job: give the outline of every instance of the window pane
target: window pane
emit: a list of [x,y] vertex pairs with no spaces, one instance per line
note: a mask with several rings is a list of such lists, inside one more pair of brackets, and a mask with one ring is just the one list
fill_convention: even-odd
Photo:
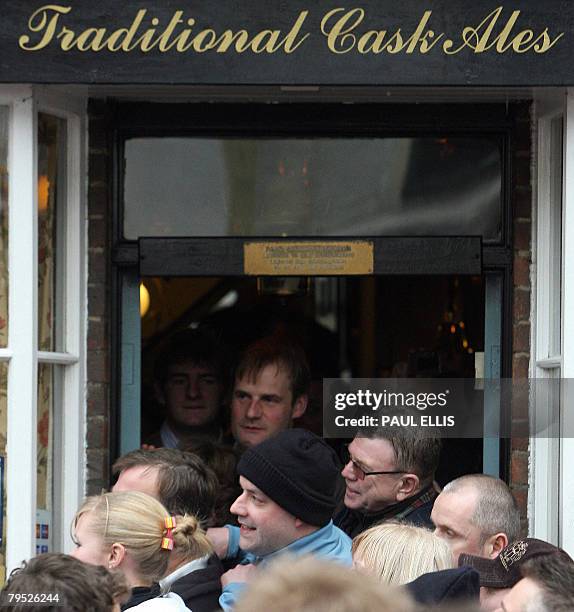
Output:
[[0,347],[4,348],[7,346],[8,330],[8,170],[7,166],[8,150],[8,109],[0,105]]
[[496,139],[481,138],[425,138],[258,139],[134,138],[125,142],[124,234],[129,240],[143,236],[239,236],[482,235],[486,241],[497,242],[501,236],[501,145]]
[[5,547],[6,507],[4,493],[7,434],[7,386],[8,364],[0,361],[0,503],[2,510],[2,533],[0,533],[0,581],[5,577]]
[[62,445],[58,443],[60,437],[61,423],[60,414],[56,408],[61,406],[62,378],[62,367],[39,363],[38,368],[37,444],[37,525],[36,529],[37,547],[37,552],[46,552],[51,551],[54,540],[53,530],[59,514],[57,504],[59,497],[58,485],[59,479],[54,476],[60,473],[61,467],[58,463],[59,455],[53,452]]
[[563,130],[563,120],[561,116],[552,120],[551,125],[551,159],[550,204],[550,248],[549,275],[550,279],[549,292],[551,299],[549,345],[549,356],[561,355],[561,302],[562,264],[562,220],[563,150],[562,134]]
[[65,202],[65,141],[66,137],[64,120],[40,113],[38,120],[38,250],[39,267],[38,272],[39,349],[45,351],[63,351],[62,323],[63,280],[64,276],[63,263],[59,255],[59,245],[63,243],[63,226],[59,226],[65,217],[63,206]]

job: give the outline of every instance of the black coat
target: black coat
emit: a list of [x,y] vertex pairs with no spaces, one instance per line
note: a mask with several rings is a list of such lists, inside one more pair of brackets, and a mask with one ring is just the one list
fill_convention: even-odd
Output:
[[131,592],[131,596],[127,602],[120,607],[122,611],[129,609],[142,603],[147,600],[159,597],[161,593],[159,584],[155,583],[150,587],[134,587]]
[[170,587],[170,591],[179,595],[184,601],[187,607],[194,612],[214,612],[221,609],[218,601],[221,594],[221,585],[220,578],[223,572],[223,567],[220,561],[216,555],[212,555],[208,560],[206,567],[192,572],[175,581]]
[[387,520],[400,520],[418,526],[435,529],[430,517],[436,495],[432,495],[432,499],[420,505],[415,504],[418,498],[429,493],[430,487],[418,494],[399,503],[388,507],[378,513],[368,515],[355,510],[344,508],[336,514],[333,520],[335,524],[352,538],[356,536],[372,526]]

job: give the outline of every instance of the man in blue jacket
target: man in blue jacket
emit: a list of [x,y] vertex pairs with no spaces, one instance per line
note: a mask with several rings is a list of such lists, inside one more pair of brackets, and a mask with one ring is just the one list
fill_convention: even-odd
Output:
[[332,560],[348,566],[352,564],[351,539],[332,523],[331,517],[335,509],[337,481],[340,465],[335,452],[320,438],[310,432],[291,428],[245,451],[240,460],[237,469],[243,491],[230,508],[238,516],[239,527],[227,526],[221,529],[210,529],[208,533],[219,553],[227,558],[236,558],[238,565],[221,576],[223,589],[219,604],[226,611],[232,609],[239,594],[260,566],[282,555],[310,555]]

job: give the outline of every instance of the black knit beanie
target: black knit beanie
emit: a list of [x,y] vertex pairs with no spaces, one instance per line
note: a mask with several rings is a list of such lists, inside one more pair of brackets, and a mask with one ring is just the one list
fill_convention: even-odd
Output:
[[336,507],[336,492],[337,480],[341,467],[336,453],[320,438],[311,432],[301,429],[289,429],[245,451],[238,463],[237,472],[246,478],[286,511],[310,525],[322,527],[328,523]]

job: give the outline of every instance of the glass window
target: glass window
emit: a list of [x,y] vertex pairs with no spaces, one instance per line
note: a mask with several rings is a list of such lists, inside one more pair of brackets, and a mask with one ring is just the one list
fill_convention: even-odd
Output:
[[551,142],[550,147],[552,160],[550,182],[550,206],[551,214],[549,232],[550,236],[549,271],[549,293],[552,297],[550,319],[549,342],[548,352],[550,356],[561,354],[561,304],[562,268],[562,195],[563,173],[562,153],[563,149],[563,117],[556,117],[551,120],[550,129]]
[[6,512],[4,500],[5,466],[7,438],[7,387],[8,365],[7,363],[0,362],[0,503],[2,514],[2,533],[0,533],[0,580],[5,576],[5,538]]
[[7,107],[0,106],[0,347],[4,348],[7,346],[8,334],[8,170],[7,166],[8,154],[8,111]]
[[124,214],[124,236],[130,240],[145,236],[350,236],[373,235],[482,235],[486,242],[498,242],[501,237],[501,207],[502,197],[501,144],[496,139],[473,137],[420,138],[260,139],[137,138],[125,141]]
[[36,553],[51,552],[55,536],[52,532],[56,522],[54,518],[59,518],[58,508],[53,507],[59,498],[59,491],[54,490],[58,485],[58,479],[54,479],[54,474],[60,473],[61,466],[54,465],[60,455],[54,451],[60,446],[57,442],[58,434],[61,430],[61,424],[58,420],[60,414],[56,407],[61,406],[62,394],[62,367],[40,362],[38,369],[37,443],[37,486],[36,505],[37,509],[36,546]]
[[62,281],[64,277],[63,261],[59,261],[59,249],[64,240],[62,233],[63,227],[58,227],[64,218],[65,188],[65,166],[66,128],[64,120],[44,114],[39,114],[38,121],[38,216],[38,273],[39,351],[63,351],[62,327],[63,323],[63,296]]

